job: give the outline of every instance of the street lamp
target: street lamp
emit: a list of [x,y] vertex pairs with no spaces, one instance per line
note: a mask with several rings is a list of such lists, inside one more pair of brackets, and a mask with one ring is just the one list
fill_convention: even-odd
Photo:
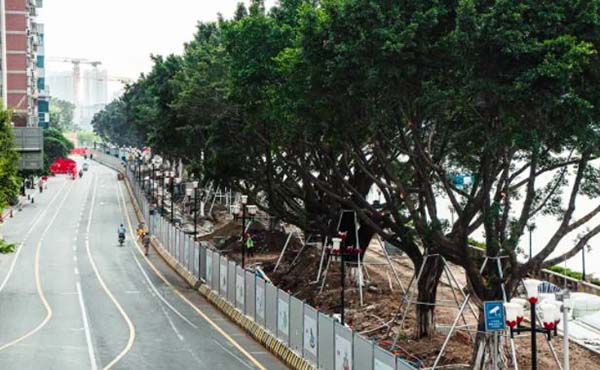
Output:
[[523,326],[524,313],[522,301],[514,299],[504,305],[506,313],[506,323],[510,330],[510,335],[513,339],[515,333],[529,332],[531,336],[531,370],[537,370],[537,343],[536,338],[538,333],[545,334],[550,341],[553,332],[557,336],[557,326],[560,321],[560,314],[556,305],[545,303],[540,305],[540,309],[542,314],[542,327],[537,326],[536,308],[538,301],[538,287],[540,282],[536,280],[530,279],[524,281],[530,307],[530,327]]
[[328,257],[335,261],[340,261],[341,277],[341,297],[340,295],[341,311],[340,319],[343,326],[345,322],[345,266],[346,260],[351,260],[358,257],[361,252],[360,247],[342,246],[342,244],[346,239],[347,233],[339,233],[338,237],[332,238],[332,247],[327,247]]
[[171,199],[170,203],[171,207],[171,224],[175,223],[174,222],[174,190],[175,180],[174,175],[175,177],[174,171],[170,171],[169,173],[170,183],[170,189]]
[[535,231],[536,225],[533,223],[528,223],[527,226],[529,234],[529,260],[531,260],[532,256],[532,233],[534,229]]
[[198,203],[197,205],[198,197],[198,190],[199,182],[197,181],[193,181],[192,184],[194,195],[194,240],[196,240],[197,234],[197,221]]

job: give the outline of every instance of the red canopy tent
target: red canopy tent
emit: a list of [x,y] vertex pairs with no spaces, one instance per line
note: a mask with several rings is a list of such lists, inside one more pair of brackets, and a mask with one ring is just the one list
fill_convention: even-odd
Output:
[[50,171],[54,174],[72,174],[77,172],[77,164],[74,160],[66,158],[59,158],[53,162],[50,166]]
[[87,149],[84,147],[79,147],[81,148],[76,148],[72,149],[70,154],[73,155],[86,155],[87,153]]

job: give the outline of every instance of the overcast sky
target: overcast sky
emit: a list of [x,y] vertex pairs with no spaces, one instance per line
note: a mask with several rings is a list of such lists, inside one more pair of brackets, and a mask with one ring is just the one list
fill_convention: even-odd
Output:
[[[134,78],[150,69],[149,54],[160,54],[181,53],[183,43],[192,39],[198,21],[207,21],[216,20],[219,12],[227,18],[231,17],[239,0],[45,0],[38,20],[45,24],[46,55],[54,57],[74,57],[101,60],[111,75]],[[68,67],[48,63],[48,69],[64,69]],[[267,0],[267,6],[272,6],[276,0]]]

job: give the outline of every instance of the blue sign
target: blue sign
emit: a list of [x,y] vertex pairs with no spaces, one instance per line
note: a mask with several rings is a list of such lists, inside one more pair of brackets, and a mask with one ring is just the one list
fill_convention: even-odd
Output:
[[485,301],[484,304],[485,330],[488,331],[501,331],[505,330],[505,325],[504,302],[502,301]]

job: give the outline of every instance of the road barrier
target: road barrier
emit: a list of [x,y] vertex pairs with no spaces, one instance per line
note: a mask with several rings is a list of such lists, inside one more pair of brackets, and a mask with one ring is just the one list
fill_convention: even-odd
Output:
[[135,180],[133,169],[128,167],[119,159],[94,151],[94,158],[125,173],[136,204],[151,233],[157,239],[164,257],[193,286],[195,281],[201,283],[199,291],[220,309],[294,369],[353,370],[417,370],[412,364],[378,346],[371,340],[362,336],[336,321],[331,317],[266,281],[249,270],[245,270],[219,253],[210,243],[197,242],[170,223],[167,218],[150,209],[148,189],[143,189]]

